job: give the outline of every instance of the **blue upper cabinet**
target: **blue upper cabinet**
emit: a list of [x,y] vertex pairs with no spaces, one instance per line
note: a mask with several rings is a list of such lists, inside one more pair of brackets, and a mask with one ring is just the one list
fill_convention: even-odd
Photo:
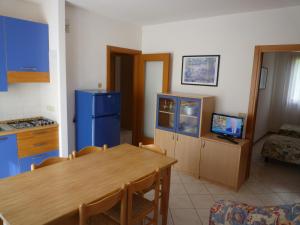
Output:
[[7,66],[7,71],[28,72],[49,72],[49,50],[48,29],[48,25],[46,24],[39,23],[17,19],[13,18],[5,17],[4,21],[5,21],[6,48]]
[[0,16],[0,91],[7,91],[8,87],[8,83],[50,82],[49,73],[49,44],[48,25],[40,23],[7,17]]
[[4,17],[0,16],[0,91],[7,91],[7,84],[6,67],[6,61],[5,52],[5,48],[4,25]]

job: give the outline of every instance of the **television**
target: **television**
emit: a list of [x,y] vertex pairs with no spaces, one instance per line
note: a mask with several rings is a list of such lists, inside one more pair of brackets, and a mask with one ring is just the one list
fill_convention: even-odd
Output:
[[244,123],[244,119],[241,117],[226,115],[215,113],[213,113],[212,116],[211,128],[211,132],[214,133],[227,137],[236,138],[242,138],[243,132]]

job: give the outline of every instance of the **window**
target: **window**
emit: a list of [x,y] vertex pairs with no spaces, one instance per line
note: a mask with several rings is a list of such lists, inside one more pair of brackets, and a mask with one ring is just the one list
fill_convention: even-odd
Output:
[[300,57],[296,57],[293,61],[292,63],[290,85],[289,89],[290,95],[290,99],[291,103],[298,104],[300,104]]

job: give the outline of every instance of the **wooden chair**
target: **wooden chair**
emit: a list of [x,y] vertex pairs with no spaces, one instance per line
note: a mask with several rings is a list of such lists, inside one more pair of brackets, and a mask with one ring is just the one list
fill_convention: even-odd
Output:
[[74,151],[72,152],[72,156],[73,158],[80,157],[84,155],[89,154],[95,152],[97,152],[106,151],[108,147],[106,146],[108,145],[103,145],[103,147],[92,146],[88,146],[82,149],[78,152]]
[[[160,154],[166,156],[167,153],[166,150],[165,150],[161,148],[157,145],[153,144],[143,145],[142,142],[139,142],[139,147],[144,149],[152,151],[152,152]],[[161,173],[160,176],[160,194],[159,198],[163,197],[162,196],[162,190],[161,186],[162,188],[163,173]],[[146,193],[152,190],[151,189],[150,187],[149,190],[145,190],[144,194],[145,193]]]
[[[125,186],[115,191],[106,197],[93,202],[88,204],[84,204],[80,205],[79,210],[79,225],[87,225],[87,221],[89,225],[117,225],[115,224],[125,225],[126,223],[126,218],[127,196],[127,190]],[[116,221],[111,219],[103,213],[104,213],[116,205],[117,204],[121,205],[120,206],[119,216],[118,221],[117,223]]]
[[[127,225],[133,225],[138,224],[142,222],[142,224],[145,220],[149,220],[148,221],[147,225],[151,224],[156,225],[158,224],[158,214],[159,192],[159,170],[156,171],[147,176],[128,185],[127,204]],[[119,219],[119,205],[117,205],[106,213],[106,214],[115,221],[119,222],[118,217]],[[143,193],[144,190],[148,190],[150,187],[154,189],[154,200],[149,200],[143,197],[144,196],[136,193]],[[150,218],[148,215],[153,211],[153,218]]]
[[151,151],[162,155],[166,155],[167,152],[165,152],[167,151],[161,148],[157,145],[153,144],[143,145],[142,142],[139,142],[139,147],[144,149],[149,150]]
[[47,166],[61,162],[69,160],[69,158],[54,157],[50,157],[52,158],[49,158],[45,160],[41,163],[37,165],[35,164],[31,164],[31,171]]

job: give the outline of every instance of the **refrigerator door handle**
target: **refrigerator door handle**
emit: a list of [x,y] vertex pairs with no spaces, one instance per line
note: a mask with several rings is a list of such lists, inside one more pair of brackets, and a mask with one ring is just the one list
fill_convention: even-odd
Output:
[[108,115],[103,115],[99,116],[101,115],[97,116],[92,116],[93,120],[95,117],[95,119],[99,118],[110,117],[115,117],[119,118],[120,116],[120,114],[106,114]]

